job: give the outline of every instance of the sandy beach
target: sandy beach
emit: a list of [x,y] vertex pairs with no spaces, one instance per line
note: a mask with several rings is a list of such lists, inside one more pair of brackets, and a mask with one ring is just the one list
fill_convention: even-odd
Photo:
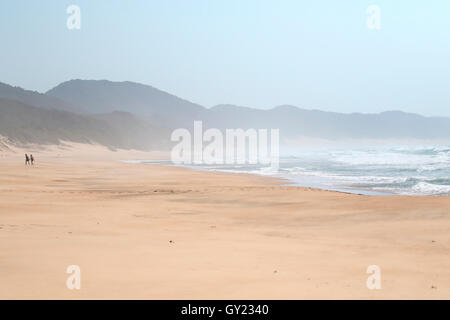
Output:
[[[57,148],[35,154],[37,165],[25,167],[21,150],[2,152],[0,158],[0,299],[240,299],[450,299],[450,197],[366,196],[287,186],[279,179],[248,175],[203,172],[173,167],[124,163],[119,160],[155,158],[164,155],[127,152],[114,152],[98,147],[75,147],[64,150]],[[66,267],[77,264],[81,269],[81,290],[71,290],[66,288]],[[382,290],[369,290],[366,286],[368,265],[377,265],[381,268]]]

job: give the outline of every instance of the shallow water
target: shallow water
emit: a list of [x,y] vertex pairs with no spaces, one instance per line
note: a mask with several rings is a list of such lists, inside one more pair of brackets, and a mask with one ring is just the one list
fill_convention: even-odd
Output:
[[[188,166],[195,169],[267,175],[285,178],[296,185],[320,188],[324,189],[357,193],[381,195],[393,194],[406,195],[450,195],[450,146],[444,146],[404,147],[343,149],[299,150],[295,156],[287,155],[280,158],[280,167],[278,171],[274,171],[270,167],[258,165],[214,165]],[[147,162],[143,163],[162,163],[160,162]]]

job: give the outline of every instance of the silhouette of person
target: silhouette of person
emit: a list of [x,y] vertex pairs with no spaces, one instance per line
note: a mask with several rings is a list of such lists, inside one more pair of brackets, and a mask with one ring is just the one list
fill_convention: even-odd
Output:
[[28,155],[26,153],[25,156],[25,165],[29,165],[30,163],[30,159]]
[[34,158],[32,154],[30,154],[30,159],[31,165],[34,165]]

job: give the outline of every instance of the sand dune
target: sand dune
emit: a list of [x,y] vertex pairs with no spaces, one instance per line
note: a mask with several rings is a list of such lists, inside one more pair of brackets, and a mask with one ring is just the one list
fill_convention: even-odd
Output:
[[[34,153],[38,164],[33,167],[24,167],[21,149],[1,153],[0,161],[0,299],[34,298],[89,299],[93,298],[182,299],[275,299],[348,298],[377,299],[450,298],[450,197],[372,197],[285,186],[281,180],[257,176],[198,172],[179,168],[122,163],[118,160],[157,157],[165,155],[134,152],[110,152],[105,149],[78,145],[64,149],[56,148]],[[366,289],[366,268],[370,265],[379,265],[382,273],[382,290]],[[81,266],[81,290],[68,290],[66,286],[66,268],[70,265]]]

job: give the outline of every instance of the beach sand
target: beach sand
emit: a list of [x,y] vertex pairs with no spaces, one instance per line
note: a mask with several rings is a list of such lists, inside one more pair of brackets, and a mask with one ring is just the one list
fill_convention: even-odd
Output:
[[[44,151],[33,151],[37,162],[34,167],[24,167],[22,149],[0,153],[0,299],[117,299],[394,299],[450,299],[450,197],[366,196],[287,186],[279,179],[249,175],[203,172],[174,167],[124,163],[119,160],[161,158],[163,154],[148,154],[136,152],[113,152],[99,147],[75,145],[64,149],[55,147]],[[366,287],[367,269],[371,264],[381,267],[381,290],[370,290]],[[81,290],[69,290],[66,286],[68,265],[78,265],[81,269]]]

